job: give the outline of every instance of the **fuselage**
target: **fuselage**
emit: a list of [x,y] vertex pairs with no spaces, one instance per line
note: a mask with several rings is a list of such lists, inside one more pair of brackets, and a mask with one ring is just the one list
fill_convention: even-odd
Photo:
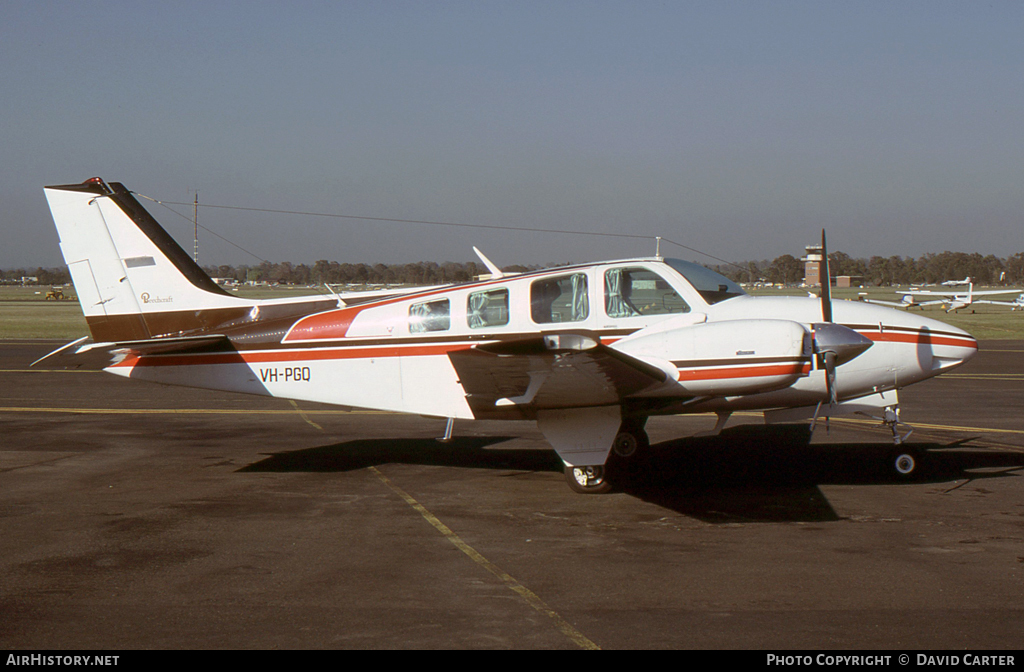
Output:
[[[324,310],[324,303],[307,303],[309,314],[264,302],[253,302],[245,318],[220,325],[209,310],[209,328],[229,337],[233,350],[160,355],[129,356],[107,370],[138,379],[444,417],[469,418],[529,418],[528,403],[480,403],[462,381],[450,355],[476,347],[554,333],[579,332],[665,373],[665,383],[636,394],[634,401],[647,414],[781,408],[816,404],[826,393],[825,373],[813,353],[814,324],[822,322],[821,302],[814,298],[749,296],[731,282],[695,264],[659,258],[641,258],[552,269],[412,293]],[[891,308],[850,301],[833,302],[833,320],[871,340],[870,348],[838,367],[836,381],[838,400],[852,399],[913,384],[961,365],[977,352],[977,341],[966,332],[941,322]],[[518,380],[494,383],[509,388],[504,400],[522,398],[531,382],[528,369]]]

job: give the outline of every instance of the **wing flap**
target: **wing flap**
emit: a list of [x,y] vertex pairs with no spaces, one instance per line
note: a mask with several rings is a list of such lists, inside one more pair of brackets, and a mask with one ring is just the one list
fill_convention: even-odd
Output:
[[477,418],[518,416],[531,419],[540,410],[616,405],[628,397],[665,382],[667,376],[661,369],[601,344],[596,337],[582,332],[551,334],[481,345],[470,349],[452,352],[448,355],[456,370],[470,406]]

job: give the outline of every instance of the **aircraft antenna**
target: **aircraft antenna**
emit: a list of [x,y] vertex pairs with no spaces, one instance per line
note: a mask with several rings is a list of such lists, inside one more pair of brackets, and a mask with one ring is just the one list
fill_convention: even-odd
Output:
[[[273,263],[268,260],[254,253],[219,234],[206,226],[198,227],[197,218],[193,218],[193,222],[196,228],[203,228],[206,232],[228,244],[262,262]],[[179,202],[167,202],[156,199],[134,191],[129,192],[129,193],[162,206],[173,214],[186,220],[188,220],[187,216],[170,207],[168,203],[176,205],[187,205],[187,203]],[[198,204],[196,199],[194,203],[194,208],[197,209]],[[205,205],[203,207],[215,207]]]
[[473,246],[474,251],[488,269],[492,279],[499,279],[504,277],[504,274],[501,269],[482,253],[477,247]]
[[337,302],[338,308],[344,307],[346,304],[342,297],[337,294],[334,290],[329,283],[325,282],[324,285],[329,292],[333,295]]
[[[562,234],[595,237],[605,237],[629,239],[641,239],[650,238],[648,234],[602,232],[559,229],[548,229],[533,227],[519,227],[496,225],[474,224],[439,221],[389,218],[342,214],[222,205],[204,204],[204,208],[209,208],[315,217],[361,220],[375,222],[384,222],[446,226],[490,230],[505,230],[532,233]],[[746,267],[664,237],[658,237],[665,242],[709,258],[726,265],[746,270]],[[137,192],[130,192],[141,197],[159,204],[182,217],[185,217],[168,206],[175,205],[189,205],[182,202],[164,201],[146,196]],[[201,228],[258,259],[265,262],[263,258],[222,237],[206,227]]]

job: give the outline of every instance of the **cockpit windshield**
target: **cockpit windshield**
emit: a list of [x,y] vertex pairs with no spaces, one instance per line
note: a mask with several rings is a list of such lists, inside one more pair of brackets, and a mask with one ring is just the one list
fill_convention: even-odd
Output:
[[678,272],[686,279],[709,305],[746,294],[740,286],[719,273],[698,264],[675,259],[664,259],[665,263]]

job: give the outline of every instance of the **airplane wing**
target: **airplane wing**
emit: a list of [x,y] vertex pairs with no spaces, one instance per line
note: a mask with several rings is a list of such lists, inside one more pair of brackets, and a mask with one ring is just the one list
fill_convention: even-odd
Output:
[[897,291],[896,293],[898,294],[914,296],[929,296],[946,297],[965,296],[968,292],[958,291],[944,291],[922,290],[910,290],[906,291]]
[[888,301],[877,299],[872,299],[864,298],[863,301],[869,303],[889,306],[901,308],[930,306],[933,305],[940,305],[948,302],[948,299],[939,299],[928,301],[919,302],[915,301],[911,302],[907,301]]
[[231,349],[230,340],[223,334],[208,334],[199,336],[149,339],[136,341],[108,342],[94,343],[87,336],[67,344],[34,362],[29,366],[49,369],[74,369],[101,370],[119,362],[130,356],[173,353],[202,352]]
[[974,291],[972,296],[1002,295],[1009,294],[1020,294],[1022,289],[1018,289],[992,290]]
[[1018,297],[1019,298],[1013,301],[1001,301],[986,299],[973,301],[974,303],[1006,306],[1017,307],[1024,307],[1024,298]]
[[450,287],[451,285],[442,284],[425,286],[406,287],[378,290],[371,290],[336,293],[333,295],[338,299],[340,299],[345,306],[351,306],[394,297],[408,295]]
[[921,305],[922,304],[904,302],[890,301],[875,299],[862,298],[861,301],[868,303],[902,308]]
[[597,337],[579,332],[549,334],[477,346],[448,354],[458,374],[469,404],[477,418],[517,417],[532,418],[538,410],[601,406],[619,404],[625,398],[665,382],[668,376],[661,369],[601,344]]
[[896,292],[899,294],[917,296],[928,296],[947,297],[951,298],[973,296],[998,295],[1020,293],[1022,289],[1018,289],[967,291],[949,291],[915,290]]

